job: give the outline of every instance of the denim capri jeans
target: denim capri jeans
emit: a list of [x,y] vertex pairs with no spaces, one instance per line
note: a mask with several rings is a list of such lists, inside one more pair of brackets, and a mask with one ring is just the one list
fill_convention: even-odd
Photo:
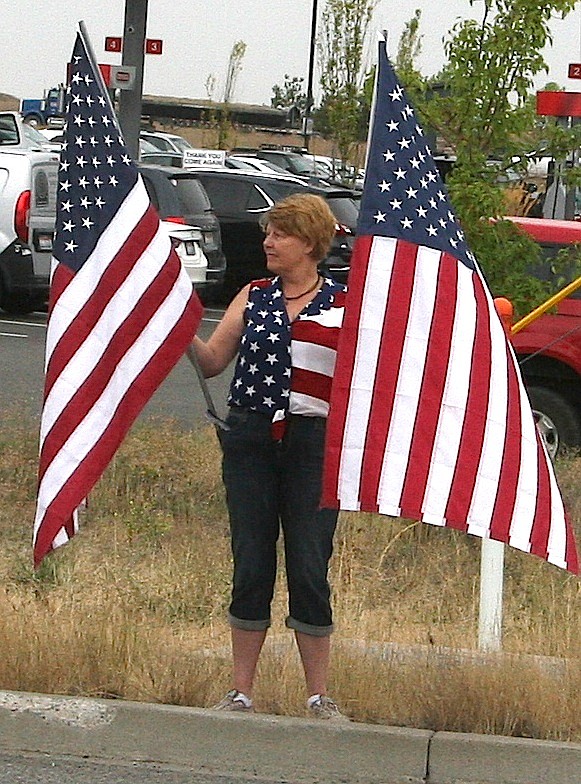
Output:
[[271,608],[277,569],[277,541],[282,528],[289,603],[286,625],[294,630],[316,636],[327,636],[333,631],[330,591],[327,575],[338,514],[336,510],[319,509],[326,420],[318,417],[289,416],[282,441],[272,440],[270,416],[241,408],[231,408],[227,420],[230,430],[220,432],[223,455],[222,469],[230,520],[234,572],[229,618],[231,626],[250,631],[265,631],[271,624]]

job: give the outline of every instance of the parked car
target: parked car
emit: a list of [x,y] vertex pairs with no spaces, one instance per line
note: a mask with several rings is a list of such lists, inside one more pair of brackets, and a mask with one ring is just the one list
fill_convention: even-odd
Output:
[[181,167],[183,160],[181,153],[169,152],[162,151],[146,139],[140,136],[138,144],[139,150],[138,156],[140,161],[152,164],[164,166],[174,166]]
[[59,158],[56,153],[16,146],[12,147],[0,145],[0,307],[10,314],[26,314],[43,305],[47,298],[52,254],[52,244],[56,213],[56,199]]
[[200,292],[208,299],[222,286],[226,269],[226,257],[222,247],[221,229],[219,221],[202,183],[194,172],[180,168],[155,165],[141,162],[138,166],[151,200],[162,219],[174,223],[185,223],[199,228],[201,235],[201,245],[208,263],[206,283]]
[[316,182],[329,180],[329,171],[327,167],[316,161],[312,157],[299,152],[280,150],[273,150],[260,148],[253,151],[237,149],[235,147],[230,154],[235,156],[241,154],[247,157],[253,157],[275,165],[284,171],[301,178]]
[[289,175],[282,175],[214,167],[199,168],[190,173],[200,178],[220,222],[223,247],[227,261],[222,300],[228,299],[248,281],[268,275],[262,246],[263,233],[259,223],[260,216],[271,208],[279,200],[292,193],[307,192],[319,194],[327,200],[337,219],[336,237],[328,257],[321,266],[341,282],[346,281],[354,242],[360,200],[348,189],[316,186]]
[[337,184],[341,184],[347,187],[351,187],[357,190],[362,190],[363,186],[365,173],[364,169],[358,169],[348,164],[344,163],[338,158],[314,154],[309,156],[327,173],[326,179],[330,182]]
[[[559,303],[554,311],[545,313],[513,336],[512,342],[517,355],[539,430],[542,434],[550,454],[554,456],[562,446],[581,448],[581,287]],[[575,221],[520,217],[509,217],[511,221],[540,244],[544,264],[533,271],[535,275],[547,278],[552,274],[550,262],[563,248],[576,251],[581,248],[581,224]]]
[[281,174],[287,174],[286,170],[276,164],[251,155],[245,156],[238,154],[226,156],[225,163],[226,168],[236,168],[269,173],[273,172]]
[[142,130],[140,133],[140,138],[148,142],[163,152],[182,154],[187,149],[192,149],[192,145],[184,138],[176,134],[157,131]]

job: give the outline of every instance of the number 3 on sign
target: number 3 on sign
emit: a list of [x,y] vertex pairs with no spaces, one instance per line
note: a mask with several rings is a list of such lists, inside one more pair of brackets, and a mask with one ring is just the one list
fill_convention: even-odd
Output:
[[145,44],[145,50],[146,54],[152,54],[161,55],[163,51],[163,43],[162,39],[151,39],[147,38]]

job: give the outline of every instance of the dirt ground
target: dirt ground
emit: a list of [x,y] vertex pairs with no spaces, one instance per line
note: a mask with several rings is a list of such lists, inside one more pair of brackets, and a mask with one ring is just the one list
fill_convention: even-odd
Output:
[[18,110],[19,106],[19,99],[14,96],[2,93],[0,93],[0,111]]

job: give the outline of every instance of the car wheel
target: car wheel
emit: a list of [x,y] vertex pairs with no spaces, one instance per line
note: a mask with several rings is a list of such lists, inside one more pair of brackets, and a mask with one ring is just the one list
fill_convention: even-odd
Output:
[[23,119],[25,123],[34,127],[38,127],[42,122],[42,117],[36,114],[26,114]]
[[13,295],[8,294],[2,284],[0,279],[0,306],[8,315],[27,315],[40,308],[44,303],[43,299],[35,296],[25,294]]
[[539,387],[530,387],[528,392],[536,425],[549,455],[553,460],[564,446],[577,447],[581,446],[581,422],[575,409],[564,397],[550,389]]

